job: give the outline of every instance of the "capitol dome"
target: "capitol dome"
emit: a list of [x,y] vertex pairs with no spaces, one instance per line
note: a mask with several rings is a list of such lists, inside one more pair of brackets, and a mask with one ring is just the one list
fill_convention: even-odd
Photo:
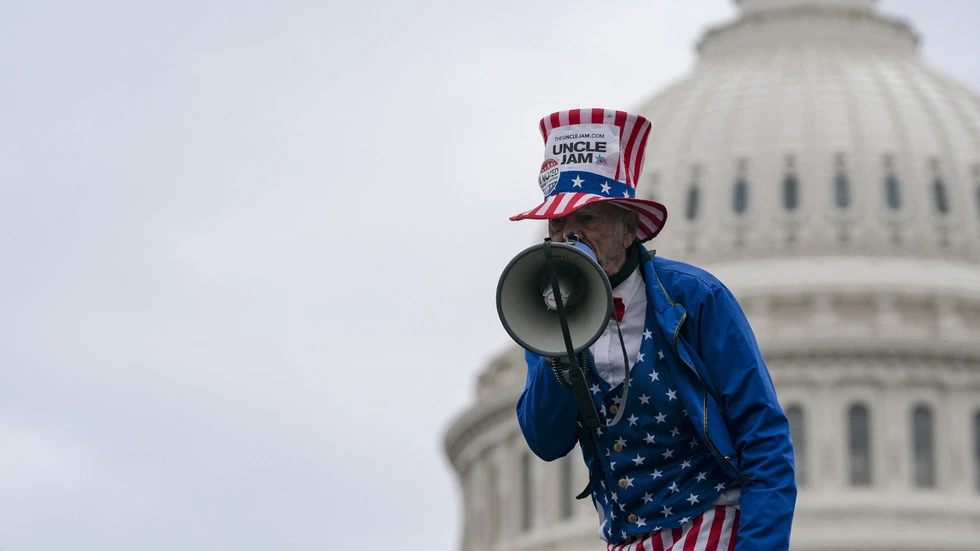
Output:
[[974,92],[923,64],[917,54],[918,38],[908,24],[876,14],[871,0],[741,0],[742,15],[736,22],[708,30],[698,45],[699,63],[691,76],[671,86],[636,110],[652,122],[642,189],[673,207],[661,242],[682,247],[670,252],[695,262],[741,260],[780,256],[911,257],[978,262],[980,256],[980,102]]
[[[980,539],[980,96],[924,64],[918,55],[919,38],[908,23],[877,13],[874,0],[740,0],[737,20],[706,31],[697,46],[700,59],[691,74],[633,109],[653,123],[638,195],[662,201],[672,210],[663,233],[648,245],[662,255],[707,267],[734,291],[751,321],[793,430],[799,490],[792,550],[976,550]],[[515,348],[500,355],[480,374],[475,404],[456,419],[446,435],[446,452],[459,475],[464,497],[463,550],[596,549],[596,515],[589,502],[571,499],[587,477],[577,450],[557,462],[544,464],[527,451],[513,412],[526,372],[521,352]]]

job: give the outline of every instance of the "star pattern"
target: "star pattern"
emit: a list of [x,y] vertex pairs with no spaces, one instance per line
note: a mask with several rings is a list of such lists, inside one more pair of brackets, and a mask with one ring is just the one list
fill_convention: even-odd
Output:
[[576,176],[572,181],[573,187],[577,187],[582,188],[582,183],[585,181],[582,179],[577,175]]
[[[606,453],[602,455],[597,454],[610,477],[599,477],[602,489],[595,488],[597,502],[604,515],[604,534],[611,539],[624,532],[626,538],[635,527],[653,530],[683,526],[701,513],[728,484],[729,480],[710,454],[702,453],[704,447],[684,408],[695,404],[686,404],[665,356],[674,352],[669,345],[665,346],[661,334],[644,326],[639,352],[635,355],[634,376],[630,381],[630,391],[636,384],[636,398],[631,401],[622,399],[622,392],[595,383],[589,387],[604,418],[618,411],[612,407],[627,408],[621,424],[605,429],[609,437],[599,439]],[[602,429],[596,428],[595,434],[602,437]],[[657,358],[647,362],[648,356]],[[604,478],[612,484],[601,482]]]
[[608,182],[604,182],[601,186],[602,192],[603,193],[608,195],[611,188],[612,187],[608,185]]

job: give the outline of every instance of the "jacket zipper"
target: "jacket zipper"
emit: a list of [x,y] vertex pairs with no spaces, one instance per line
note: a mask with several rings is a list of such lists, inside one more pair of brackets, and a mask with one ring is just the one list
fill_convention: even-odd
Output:
[[[754,483],[753,479],[744,475],[732,464],[729,456],[723,456],[711,440],[708,425],[708,394],[707,387],[701,379],[696,370],[681,357],[678,351],[677,340],[681,328],[687,317],[686,310],[682,316],[675,329],[672,343],[676,357],[686,366],[691,370],[702,386],[703,394],[703,429],[706,441],[714,454],[721,459],[743,480],[750,484]],[[664,288],[658,274],[657,278],[658,283],[671,306],[677,305],[672,300]]]

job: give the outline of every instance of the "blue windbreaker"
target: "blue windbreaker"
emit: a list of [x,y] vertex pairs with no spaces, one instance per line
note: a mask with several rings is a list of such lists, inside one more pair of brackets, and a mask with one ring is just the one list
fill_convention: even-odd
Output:
[[[741,483],[740,514],[736,551],[778,551],[788,549],[796,495],[793,454],[788,421],[779,404],[770,377],[749,324],[733,294],[714,276],[694,266],[654,256],[643,249],[642,273],[649,303],[654,307],[660,332],[671,346],[665,351],[666,363],[676,381],[678,393],[699,437],[725,472]],[[518,420],[531,451],[548,462],[566,455],[582,437],[592,441],[587,430],[579,426],[580,416],[573,394],[559,383],[544,358],[528,353],[528,379],[517,406]]]

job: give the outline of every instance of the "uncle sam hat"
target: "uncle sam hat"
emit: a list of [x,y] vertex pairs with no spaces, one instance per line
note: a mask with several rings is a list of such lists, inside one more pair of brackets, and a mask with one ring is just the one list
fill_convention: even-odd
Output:
[[538,219],[552,219],[566,216],[587,205],[605,200],[637,213],[639,220],[636,238],[642,242],[649,240],[660,232],[667,218],[667,211],[663,204],[650,200],[636,198],[636,184],[643,167],[646,142],[651,126],[648,120],[639,115],[608,109],[574,109],[554,113],[540,120],[539,127],[545,142],[545,158],[537,181],[545,197],[541,204],[527,211],[514,216],[509,220]]

